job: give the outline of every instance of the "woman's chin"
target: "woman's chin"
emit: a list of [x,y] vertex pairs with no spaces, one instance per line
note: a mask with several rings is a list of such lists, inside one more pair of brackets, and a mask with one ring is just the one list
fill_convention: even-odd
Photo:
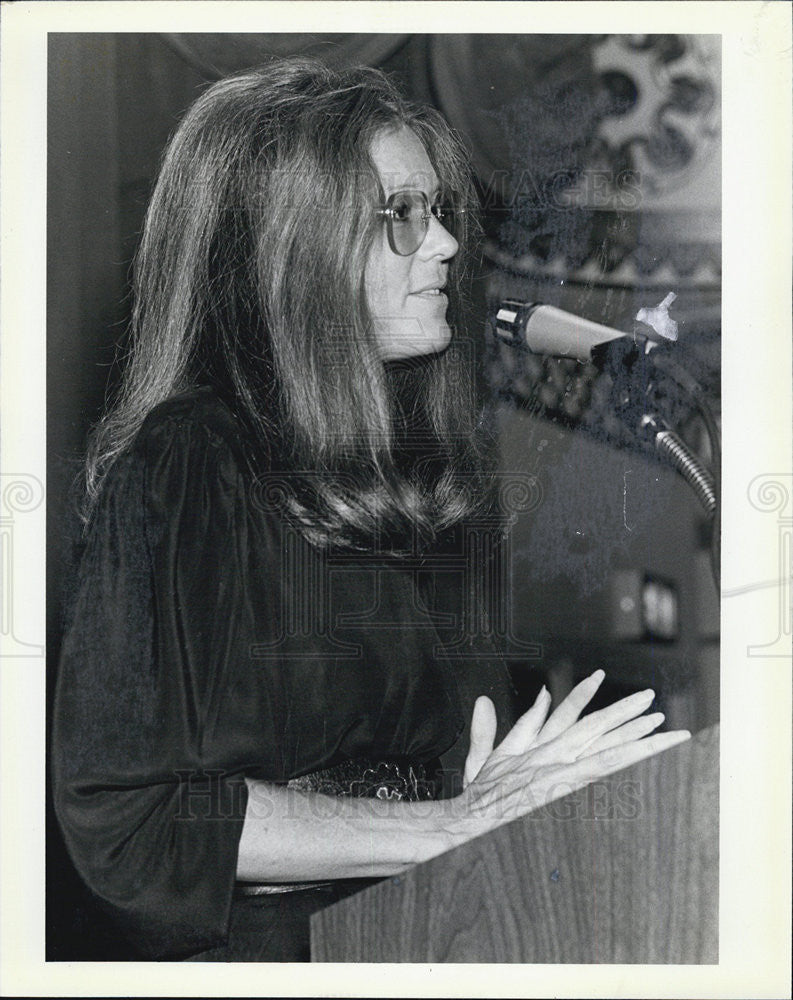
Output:
[[389,336],[381,338],[382,358],[387,361],[391,361],[440,353],[446,349],[451,342],[452,334],[451,328],[445,323],[441,323],[428,330],[425,322],[420,332],[413,328],[402,336],[395,332]]

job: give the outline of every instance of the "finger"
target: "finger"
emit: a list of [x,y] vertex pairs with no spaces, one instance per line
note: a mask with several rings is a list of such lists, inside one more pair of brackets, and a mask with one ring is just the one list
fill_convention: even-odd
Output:
[[549,742],[571,727],[578,719],[582,711],[591,700],[605,677],[604,671],[598,670],[576,686],[551,715],[538,735],[534,745],[540,745]]
[[564,744],[572,753],[571,759],[576,759],[587,744],[630,721],[645,712],[655,698],[653,689],[647,689],[624,698],[613,704],[589,714],[572,726],[554,742]]
[[634,742],[603,750],[595,754],[583,757],[565,769],[564,778],[575,782],[575,787],[580,787],[607,775],[614,773],[690,739],[690,732],[684,730],[657,734]]
[[593,712],[576,722],[551,741],[538,744],[539,748],[537,760],[543,763],[567,763],[577,760],[586,746],[598,738],[630,721],[645,711],[650,705],[655,696],[653,690],[646,690],[627,697],[603,709]]
[[642,739],[663,723],[665,716],[661,712],[648,715],[644,715],[612,730],[604,735],[600,736],[583,746],[578,756],[589,756],[622,744]]
[[546,718],[551,702],[551,697],[544,684],[531,708],[521,716],[499,745],[499,752],[512,755],[524,753],[530,749],[534,744]]
[[496,711],[493,702],[486,696],[480,696],[475,703],[472,716],[469,750],[465,763],[463,781],[465,788],[473,781],[484,763],[493,751],[497,725]]

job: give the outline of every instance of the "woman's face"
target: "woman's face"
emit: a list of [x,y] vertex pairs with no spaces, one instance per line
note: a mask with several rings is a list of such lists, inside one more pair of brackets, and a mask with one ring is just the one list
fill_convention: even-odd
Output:
[[[441,290],[446,284],[449,261],[459,249],[458,241],[432,216],[422,245],[410,256],[400,256],[389,247],[385,220],[372,246],[365,269],[365,287],[368,306],[374,321],[376,337],[384,360],[393,360],[438,352],[449,344],[451,331],[446,321],[448,298]],[[403,127],[398,130],[382,132],[374,141],[370,152],[377,169],[386,198],[393,193],[406,190],[423,191],[431,206],[439,195],[439,181],[422,143],[409,128]]]

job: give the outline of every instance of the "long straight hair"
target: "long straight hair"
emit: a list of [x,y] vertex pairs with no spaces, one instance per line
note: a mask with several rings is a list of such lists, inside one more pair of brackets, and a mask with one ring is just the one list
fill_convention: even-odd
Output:
[[440,181],[469,211],[475,203],[465,148],[437,111],[407,102],[383,73],[367,67],[338,71],[309,60],[285,60],[214,84],[191,106],[166,149],[134,264],[131,346],[117,399],[91,434],[86,470],[85,520],[89,519],[109,466],[131,443],[149,411],[170,396],[200,384],[215,385],[253,435],[268,468],[287,472],[284,509],[315,544],[367,548],[375,537],[388,537],[393,551],[431,538],[482,507],[488,495],[488,451],[476,429],[480,412],[470,346],[459,333],[466,235],[449,268],[450,325],[458,330],[447,351],[405,365],[380,361],[364,285],[364,265],[381,221],[375,212],[383,196],[369,150],[377,134],[406,125],[421,139]]

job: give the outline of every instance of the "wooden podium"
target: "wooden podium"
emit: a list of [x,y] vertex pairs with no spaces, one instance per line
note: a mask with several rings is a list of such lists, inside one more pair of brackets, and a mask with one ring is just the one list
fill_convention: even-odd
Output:
[[692,740],[577,792],[396,877],[388,879],[313,916],[311,930],[312,960],[329,962],[634,963],[718,963],[718,786],[719,732],[717,726],[696,734]]

